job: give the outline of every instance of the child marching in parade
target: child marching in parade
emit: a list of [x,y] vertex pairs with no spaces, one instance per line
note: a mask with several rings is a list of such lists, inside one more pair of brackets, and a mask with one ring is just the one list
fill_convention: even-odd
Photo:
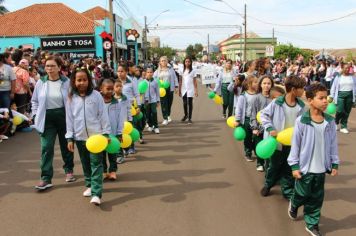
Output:
[[[251,108],[251,116],[250,123],[253,135],[253,140],[256,146],[261,140],[262,142],[263,136],[263,128],[258,122],[256,117],[259,111],[263,109],[271,102],[270,93],[271,88],[274,86],[274,82],[272,78],[268,76],[262,76],[259,81],[258,88],[258,94],[256,95]],[[256,170],[262,172],[264,171],[265,164],[264,159],[261,158],[257,156],[257,163]]]
[[[130,110],[131,106],[130,102],[127,100],[125,96],[120,96],[117,98],[113,97],[114,93],[114,83],[117,91],[118,84],[117,86],[116,83],[121,84],[121,88],[122,90],[122,85],[121,81],[115,81],[111,79],[104,79],[101,84],[100,88],[105,104],[105,108],[109,118],[111,130],[111,134],[118,137],[121,139],[122,130],[124,122],[131,118],[131,114]],[[115,180],[117,179],[116,173],[117,169],[116,156],[118,156],[114,153],[109,153],[107,154],[109,162],[109,167],[108,169],[106,158],[106,151],[103,154],[103,159],[104,179]]]
[[290,201],[288,212],[289,217],[294,220],[297,218],[298,208],[304,205],[304,218],[306,225],[306,231],[313,236],[320,236],[319,225],[320,216],[324,198],[325,173],[329,173],[333,176],[338,175],[338,165],[339,163],[335,119],[324,112],[328,104],[327,99],[327,88],[323,85],[319,83],[315,83],[306,88],[306,96],[311,110],[306,112],[296,120],[293,134],[291,150],[288,159],[288,163],[291,167],[293,171],[293,176],[296,180],[293,194]]
[[235,119],[236,121],[235,126],[242,125],[246,132],[246,136],[244,140],[244,144],[245,156],[246,161],[253,162],[252,155],[252,151],[254,150],[254,146],[252,138],[252,132],[250,124],[251,112],[254,98],[255,98],[258,87],[258,81],[257,77],[252,75],[247,77],[243,84],[243,93],[239,96],[238,101],[236,108],[236,112]]
[[[135,99],[139,108],[141,105],[140,95],[139,94],[136,83],[130,79],[127,75],[128,71],[127,67],[124,65],[119,65],[117,71],[118,79],[122,81],[123,87],[122,92],[127,98],[131,103],[133,106]],[[134,145],[134,143],[133,142],[131,146],[128,150],[128,154],[135,154],[136,152]],[[138,107],[136,110],[137,114],[138,112],[139,114],[140,110]],[[128,120],[132,123],[133,119]]]
[[[267,132],[264,133],[265,137],[270,136],[276,137],[279,132],[287,128],[293,127],[295,122],[296,118],[302,114],[305,105],[300,98],[304,92],[305,81],[294,75],[287,77],[285,84],[287,95],[279,97],[272,101],[266,108],[261,111],[261,119],[263,127]],[[290,146],[279,145],[278,150],[275,151],[270,160],[269,166],[266,173],[264,186],[261,190],[261,196],[268,196],[271,188],[280,180],[281,189],[283,195],[286,199],[290,199],[293,192],[294,183],[293,181],[291,169],[286,161],[290,151]]]
[[148,131],[152,132],[153,131],[157,134],[161,133],[160,132],[158,127],[157,114],[157,108],[159,107],[160,101],[160,88],[158,84],[157,80],[153,79],[153,69],[151,68],[147,68],[146,71],[146,80],[148,81],[149,85],[149,86],[144,96],[146,111],[148,126]]
[[111,132],[110,123],[107,112],[105,110],[105,103],[100,93],[93,88],[93,83],[90,75],[87,69],[81,69],[73,71],[71,79],[71,88],[67,102],[66,111],[66,122],[67,130],[66,137],[68,141],[68,150],[74,153],[74,143],[76,144],[80,157],[85,178],[85,185],[87,188],[83,193],[83,197],[92,197],[90,202],[96,205],[100,205],[102,196],[103,182],[103,153],[90,153],[86,147],[86,141],[91,135],[100,134],[109,135]]

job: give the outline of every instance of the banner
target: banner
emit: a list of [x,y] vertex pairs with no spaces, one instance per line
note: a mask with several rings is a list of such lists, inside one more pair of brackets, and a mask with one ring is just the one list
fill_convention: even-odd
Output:
[[202,83],[204,85],[208,84],[212,84],[216,82],[216,73],[215,69],[213,65],[208,64],[203,66],[202,66],[200,70]]

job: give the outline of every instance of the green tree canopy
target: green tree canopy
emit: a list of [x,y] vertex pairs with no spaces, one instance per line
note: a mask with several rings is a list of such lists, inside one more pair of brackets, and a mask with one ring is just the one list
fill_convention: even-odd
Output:
[[280,44],[276,46],[275,47],[275,57],[278,58],[284,59],[289,58],[292,60],[294,60],[300,55],[302,55],[303,56],[305,60],[309,60],[313,55],[313,53],[311,50],[299,48],[300,47],[296,47],[291,44]]

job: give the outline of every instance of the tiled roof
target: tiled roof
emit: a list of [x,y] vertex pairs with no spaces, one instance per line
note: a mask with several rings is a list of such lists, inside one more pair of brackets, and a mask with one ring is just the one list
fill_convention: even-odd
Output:
[[110,12],[105,9],[99,6],[98,6],[81,13],[85,16],[91,19],[92,20],[102,20],[107,17],[108,19],[110,16]]
[[[244,38],[245,35],[243,34],[236,34],[232,36],[226,39],[225,39],[218,43],[219,45],[225,42],[235,39]],[[247,32],[246,36],[248,37],[246,38],[260,38],[260,36],[253,32]]]
[[42,36],[47,35],[64,35],[87,34],[93,34],[94,30],[95,22],[61,3],[50,3],[48,4],[35,4],[17,11],[7,13],[1,16],[0,17],[1,26],[0,29],[0,36],[31,36],[38,35]]

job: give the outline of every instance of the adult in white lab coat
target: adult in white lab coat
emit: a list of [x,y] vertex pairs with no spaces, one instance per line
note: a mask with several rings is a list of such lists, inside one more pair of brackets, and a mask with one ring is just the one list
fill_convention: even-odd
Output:
[[181,121],[184,122],[188,119],[188,124],[192,124],[193,99],[193,97],[197,97],[198,95],[197,83],[196,76],[196,72],[192,67],[192,62],[191,58],[186,58],[185,57],[183,70],[181,71],[180,72],[181,79],[179,81],[179,96],[183,98],[184,117],[183,117]]

